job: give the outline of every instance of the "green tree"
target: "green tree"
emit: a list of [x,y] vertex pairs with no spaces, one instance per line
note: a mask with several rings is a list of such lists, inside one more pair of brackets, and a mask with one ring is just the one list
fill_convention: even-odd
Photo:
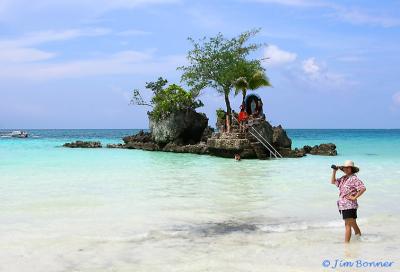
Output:
[[185,82],[191,89],[194,94],[198,95],[202,89],[208,87],[215,88],[218,92],[224,96],[227,114],[231,118],[231,106],[229,96],[235,81],[238,77],[237,68],[241,63],[246,61],[246,57],[252,52],[259,48],[262,44],[248,43],[249,39],[256,35],[261,29],[257,29],[244,32],[238,36],[230,39],[225,38],[220,32],[216,37],[208,38],[205,37],[196,42],[193,38],[188,38],[194,48],[188,52],[187,57],[189,65],[177,68],[182,70],[183,74],[181,80]]
[[266,87],[271,86],[270,82],[268,78],[265,73],[265,69],[263,68],[258,60],[254,61],[245,61],[238,63],[236,70],[239,77],[235,80],[233,84],[235,89],[235,95],[238,95],[241,91],[242,95],[242,102],[243,104],[248,90],[255,90],[261,87]]
[[[145,88],[152,91],[153,93],[153,97],[155,96],[163,90],[165,86],[168,82],[169,81],[161,77],[159,77],[156,81],[152,82],[146,82]],[[139,89],[134,89],[130,103],[134,105],[140,105],[145,106],[154,107],[154,103],[146,102],[143,98]]]
[[133,91],[133,95],[131,103],[137,105],[143,105],[152,107],[152,110],[148,113],[150,117],[154,120],[159,120],[168,117],[172,113],[183,110],[194,109],[204,106],[202,102],[196,98],[192,92],[184,90],[180,85],[172,84],[165,88],[168,81],[160,77],[156,82],[150,82],[146,83],[146,89],[152,91],[153,95],[150,102],[146,102],[142,97],[140,92],[137,88]]
[[198,108],[203,106],[203,103],[199,100],[196,99],[192,92],[184,90],[181,86],[175,84],[171,84],[166,88],[154,95],[151,102],[154,106],[153,110],[148,114],[155,120],[159,120],[169,116],[172,113],[183,110],[194,109]]

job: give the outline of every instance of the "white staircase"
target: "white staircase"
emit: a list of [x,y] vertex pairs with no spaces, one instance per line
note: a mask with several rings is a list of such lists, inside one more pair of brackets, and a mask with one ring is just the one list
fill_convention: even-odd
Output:
[[[282,158],[282,155],[261,135],[259,131],[252,126],[254,125],[249,125],[248,128],[248,133],[261,144],[264,148],[268,150],[270,158]],[[232,115],[232,117],[239,125],[239,121],[236,118],[236,117]],[[258,149],[254,148],[256,152],[258,151],[256,150]]]

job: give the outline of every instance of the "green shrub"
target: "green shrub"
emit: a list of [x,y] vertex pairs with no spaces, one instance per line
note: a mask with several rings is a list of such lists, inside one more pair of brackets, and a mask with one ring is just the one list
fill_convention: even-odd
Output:
[[146,83],[146,89],[153,91],[153,96],[149,103],[144,101],[141,95],[139,90],[135,89],[133,92],[133,96],[131,100],[132,104],[149,106],[153,108],[152,111],[148,112],[150,118],[156,121],[168,117],[172,113],[183,110],[193,109],[193,110],[204,105],[192,92],[184,90],[182,87],[176,84],[172,84],[165,88],[163,87],[167,84],[167,80],[166,80],[161,77],[155,82],[150,82]]
[[216,110],[217,119],[220,120],[225,120],[226,118],[226,112],[221,108],[220,108]]
[[159,92],[152,98],[151,102],[154,106],[153,110],[149,114],[153,120],[159,120],[169,116],[172,113],[183,110],[191,109],[195,109],[203,106],[203,103],[195,98],[191,92],[185,90],[180,86],[175,84],[171,84],[165,89]]

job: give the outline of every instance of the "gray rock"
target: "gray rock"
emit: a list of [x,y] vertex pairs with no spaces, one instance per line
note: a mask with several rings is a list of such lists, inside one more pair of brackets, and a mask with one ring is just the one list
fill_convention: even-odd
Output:
[[253,125],[253,128],[259,133],[255,133],[252,129],[249,129],[249,132],[252,132],[255,136],[259,137],[259,134],[270,143],[274,142],[273,141],[273,137],[274,133],[273,128],[270,123],[265,120],[261,120]]
[[125,147],[124,144],[107,144],[106,147],[109,148],[124,148]]
[[246,138],[245,134],[236,132],[230,133],[214,133],[212,137],[207,140],[207,144],[208,150],[210,154],[215,156],[222,157],[233,158],[235,154],[240,154],[242,158],[256,158],[257,156],[250,140]]
[[[335,156],[337,155],[336,145],[332,143],[324,143],[326,144],[315,145],[314,148],[313,146],[309,152],[310,154],[315,155]],[[307,146],[307,150],[309,149]],[[305,146],[304,149],[306,149]]]
[[124,146],[124,148],[129,149],[140,149],[150,151],[159,151],[161,150],[160,146],[153,142],[146,142],[130,141],[132,142],[127,142]]
[[279,148],[291,148],[292,142],[290,138],[288,137],[286,132],[282,127],[280,124],[279,126],[275,127],[273,127],[273,139],[272,144],[273,142],[274,147]]
[[280,150],[279,148],[279,152],[283,157],[292,158],[297,158],[304,157],[306,154],[304,150],[302,149],[294,148],[296,149],[286,148],[281,148]]
[[198,113],[193,110],[186,110],[173,113],[168,117],[164,119],[157,121],[150,119],[150,129],[153,141],[160,145],[164,145],[168,143],[175,143],[179,145],[193,144],[198,143],[201,139],[204,131],[208,124],[208,119],[205,114]]
[[205,143],[201,143],[193,145],[178,145],[174,143],[168,143],[167,146],[166,144],[162,150],[162,151],[180,153],[184,153],[203,154],[208,154],[208,148],[206,144]]
[[123,137],[123,140],[125,144],[129,143],[130,142],[139,142],[143,143],[152,142],[152,137],[151,133],[147,132],[144,132],[142,129],[140,132],[135,135]]
[[209,126],[207,126],[204,130],[201,138],[201,142],[202,142],[206,143],[209,137],[210,138],[211,138],[214,132],[214,128],[213,128]]
[[96,141],[74,141],[76,142],[67,143],[63,144],[63,147],[74,148],[101,148],[102,146],[100,142]]
[[307,155],[308,154],[311,152],[312,148],[311,146],[307,145],[306,144],[303,148],[303,149]]

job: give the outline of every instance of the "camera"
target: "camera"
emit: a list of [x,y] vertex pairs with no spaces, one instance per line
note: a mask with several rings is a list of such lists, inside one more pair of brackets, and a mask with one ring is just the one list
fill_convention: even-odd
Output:
[[335,170],[338,170],[339,168],[339,167],[335,165],[331,165],[331,168]]

